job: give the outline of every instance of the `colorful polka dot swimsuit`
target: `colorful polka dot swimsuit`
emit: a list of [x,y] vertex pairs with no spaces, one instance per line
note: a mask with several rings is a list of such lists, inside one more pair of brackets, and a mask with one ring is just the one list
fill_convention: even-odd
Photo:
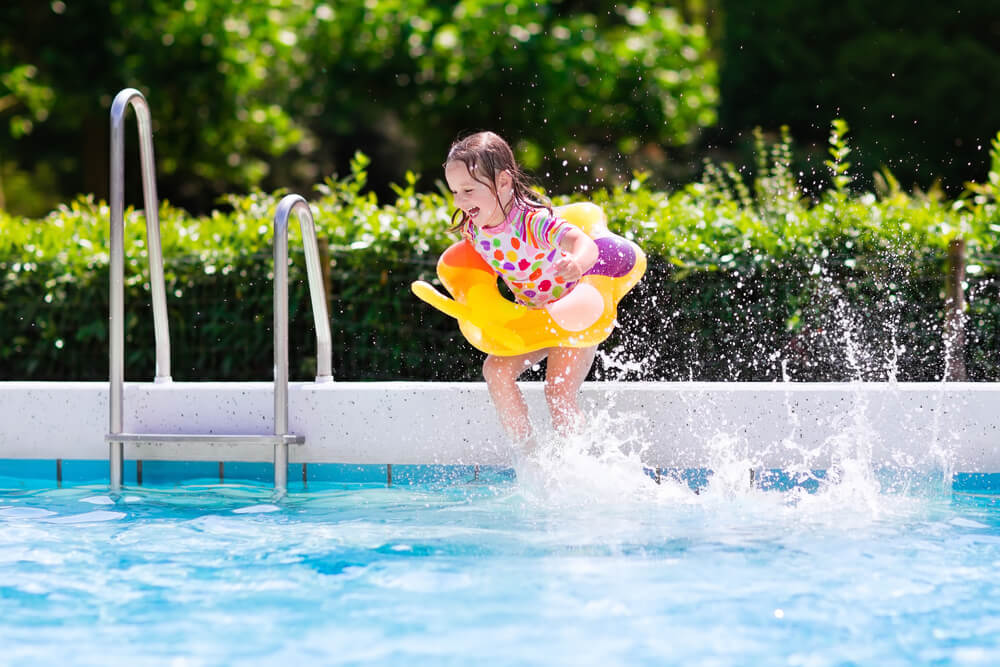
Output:
[[503,279],[513,293],[517,302],[534,309],[541,308],[569,293],[577,283],[555,275],[554,262],[560,253],[559,244],[566,233],[572,228],[571,224],[544,208],[534,208],[516,204],[501,225],[487,229],[478,228],[470,222],[465,227],[464,233],[482,257]]

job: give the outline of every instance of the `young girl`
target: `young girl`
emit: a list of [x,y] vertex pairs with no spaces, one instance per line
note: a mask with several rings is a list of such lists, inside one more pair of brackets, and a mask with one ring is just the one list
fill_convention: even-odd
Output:
[[[555,321],[570,331],[584,330],[600,317],[603,301],[594,298],[589,284],[576,289],[578,281],[598,260],[598,246],[586,233],[556,215],[550,203],[529,188],[527,177],[517,166],[511,147],[494,132],[479,132],[452,144],[444,166],[446,179],[457,207],[453,219],[463,235],[509,286],[518,302],[532,308],[546,308]],[[577,394],[592,365],[597,348],[552,347],[514,356],[489,355],[483,364],[484,377],[503,426],[508,435],[529,449],[534,446],[528,408],[515,380],[529,367],[547,358],[545,395],[555,429],[564,435],[578,430],[585,419],[577,404]]]

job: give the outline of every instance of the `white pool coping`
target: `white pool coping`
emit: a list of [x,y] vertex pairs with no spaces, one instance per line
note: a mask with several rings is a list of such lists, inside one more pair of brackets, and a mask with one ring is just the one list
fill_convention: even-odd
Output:
[[[780,468],[802,465],[823,469],[840,457],[869,457],[873,465],[950,466],[957,472],[1000,472],[1000,383],[785,383],[597,382],[584,385],[582,402],[590,413],[605,415],[608,437],[642,450],[641,459],[651,467],[712,467],[728,460],[749,461],[758,466]],[[484,383],[367,382],[297,383],[290,383],[289,430],[305,436],[305,444],[291,446],[290,462],[507,465],[513,450],[501,432]],[[0,459],[102,459],[108,457],[108,384],[104,382],[0,382]],[[268,382],[176,382],[166,384],[126,383],[124,407],[125,430],[134,432],[215,433],[272,433],[273,385]],[[125,459],[207,461],[273,461],[272,448],[249,445],[158,445],[126,444]],[[536,421],[544,431],[548,423],[541,383],[522,384]]]

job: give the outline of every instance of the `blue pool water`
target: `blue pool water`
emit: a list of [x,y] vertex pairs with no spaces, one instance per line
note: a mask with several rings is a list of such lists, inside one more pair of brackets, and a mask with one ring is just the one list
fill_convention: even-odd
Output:
[[120,496],[109,495],[106,482],[65,486],[0,477],[0,662],[7,664],[293,664],[596,664],[999,664],[1000,644],[1000,496],[971,477],[958,484],[895,484],[877,476],[815,476],[808,485],[772,484],[765,490],[718,474],[656,484],[640,470],[589,460],[558,468],[519,468],[519,482],[509,472],[490,470],[473,479],[462,470],[387,487],[383,481],[313,482],[277,499],[265,482],[207,480],[128,487]]

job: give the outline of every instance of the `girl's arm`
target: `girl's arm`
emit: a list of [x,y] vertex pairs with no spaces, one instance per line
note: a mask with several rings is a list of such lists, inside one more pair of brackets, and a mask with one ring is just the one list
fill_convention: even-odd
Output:
[[559,244],[560,248],[565,254],[558,258],[554,263],[556,275],[564,278],[568,281],[578,281],[596,262],[598,258],[598,247],[594,240],[577,227],[572,227],[564,234]]

